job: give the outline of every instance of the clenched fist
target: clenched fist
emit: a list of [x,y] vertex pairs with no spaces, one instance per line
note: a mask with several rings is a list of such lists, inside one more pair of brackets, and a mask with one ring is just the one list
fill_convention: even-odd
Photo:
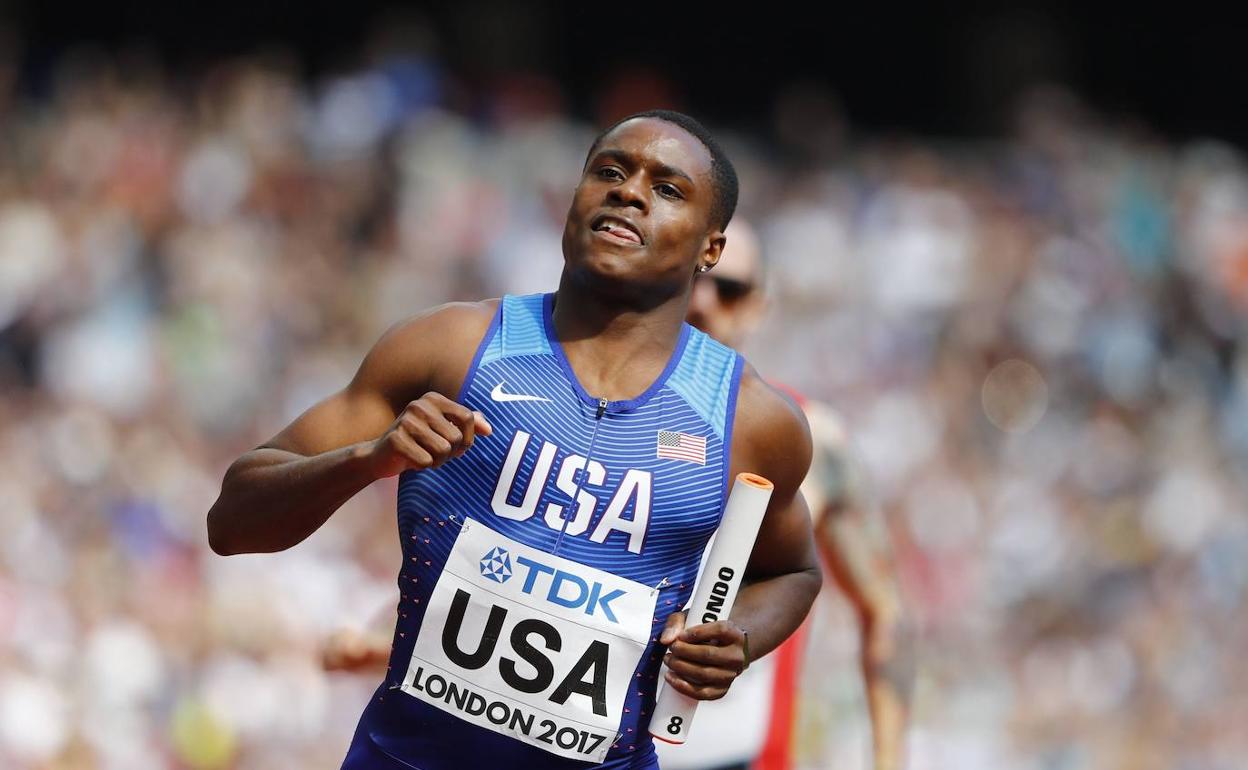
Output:
[[696,700],[713,700],[723,697],[747,664],[745,653],[746,636],[743,630],[730,619],[686,627],[686,612],[680,611],[669,616],[659,641],[667,646],[665,679],[672,688]]
[[368,458],[376,479],[393,476],[410,469],[419,470],[439,467],[448,460],[460,456],[471,447],[477,434],[487,436],[493,431],[483,415],[436,392],[430,392],[407,405],[394,422],[369,448]]

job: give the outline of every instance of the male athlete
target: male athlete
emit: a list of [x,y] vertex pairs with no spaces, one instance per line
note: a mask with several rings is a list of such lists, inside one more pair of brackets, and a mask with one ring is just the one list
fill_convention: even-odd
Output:
[[[655,111],[631,116],[604,131],[591,148],[564,227],[564,270],[556,293],[440,307],[398,324],[378,340],[347,387],[308,410],[269,442],[234,461],[208,518],[209,541],[217,553],[270,552],[292,547],[316,530],[342,503],[374,480],[399,474],[398,515],[403,561],[398,580],[401,594],[388,674],[366,707],[343,766],[349,770],[416,767],[425,770],[469,768],[658,767],[647,729],[666,650],[668,686],[702,701],[721,697],[748,663],[775,648],[801,623],[821,584],[807,509],[799,488],[811,458],[811,439],[801,412],[764,382],[735,352],[683,323],[694,276],[717,263],[736,201],[736,176],[729,161],[700,123],[678,113]],[[681,608],[689,599],[704,546],[718,523],[730,479],[743,470],[766,476],[776,485],[731,619],[686,627]]]
[[[814,441],[814,463],[801,487],[814,520],[816,536],[836,582],[855,609],[859,622],[861,666],[874,739],[874,770],[891,770],[902,766],[910,695],[914,677],[914,650],[910,625],[904,613],[885,526],[872,512],[854,472],[843,428],[836,414],[820,403],[804,401]],[[680,748],[656,744],[665,770],[730,770],[752,765],[758,770],[786,770],[793,766],[791,746],[803,633],[798,632],[735,684],[731,694],[699,712],[697,726]],[[736,349],[759,327],[766,305],[764,266],[758,236],[748,223],[737,216],[726,230],[727,241],[714,272],[697,274],[687,314],[687,322]],[[326,644],[325,661],[328,668],[357,671],[385,667],[391,641],[371,630],[341,629]]]
[[[816,536],[835,580],[852,604],[859,620],[861,666],[873,732],[875,770],[893,770],[902,766],[910,693],[914,677],[913,642],[904,613],[886,530],[880,517],[873,515],[851,460],[843,427],[837,415],[826,406],[808,400],[803,402],[814,440],[814,463],[801,488],[814,518]],[[678,748],[659,747],[664,770],[726,770],[752,765],[758,770],[785,770],[793,766],[791,743],[802,633],[798,633],[737,683],[728,696],[702,710],[686,744]],[[695,281],[686,320],[723,343],[738,349],[760,324],[766,307],[764,268],[759,239],[748,223],[737,217],[726,230],[727,242],[714,273],[700,274]],[[771,713],[770,725],[759,724],[758,713]]]

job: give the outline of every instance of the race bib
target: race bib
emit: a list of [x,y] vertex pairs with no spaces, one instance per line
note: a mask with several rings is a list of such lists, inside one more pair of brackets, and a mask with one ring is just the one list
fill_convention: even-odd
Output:
[[402,688],[408,694],[473,724],[506,735],[564,757],[600,763],[618,734],[626,692],[649,640],[657,593],[654,588],[516,542],[471,519],[463,526],[430,599]]

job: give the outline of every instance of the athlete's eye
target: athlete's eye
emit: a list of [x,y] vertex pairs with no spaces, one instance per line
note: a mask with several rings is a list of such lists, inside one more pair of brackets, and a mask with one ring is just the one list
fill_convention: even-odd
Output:
[[660,194],[670,198],[677,199],[683,198],[679,189],[670,184],[661,184],[656,187]]
[[619,170],[613,167],[603,167],[596,172],[601,177],[609,179],[624,179],[623,175],[619,171]]

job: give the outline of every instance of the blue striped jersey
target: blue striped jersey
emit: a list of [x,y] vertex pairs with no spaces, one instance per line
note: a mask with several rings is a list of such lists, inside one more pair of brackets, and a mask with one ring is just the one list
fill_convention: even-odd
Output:
[[[344,768],[403,767],[423,768],[636,768],[656,766],[648,730],[664,649],[656,642],[668,615],[688,602],[705,546],[718,524],[726,496],[733,417],[743,361],[738,354],[685,323],[667,366],[647,390],[629,401],[607,401],[583,390],[552,328],[553,294],[504,297],[479,346],[457,400],[484,414],[494,430],[463,455],[437,469],[400,475],[397,509],[403,561],[398,580],[401,595],[388,675],[364,711]],[[378,752],[399,763],[382,765],[363,759]]]

